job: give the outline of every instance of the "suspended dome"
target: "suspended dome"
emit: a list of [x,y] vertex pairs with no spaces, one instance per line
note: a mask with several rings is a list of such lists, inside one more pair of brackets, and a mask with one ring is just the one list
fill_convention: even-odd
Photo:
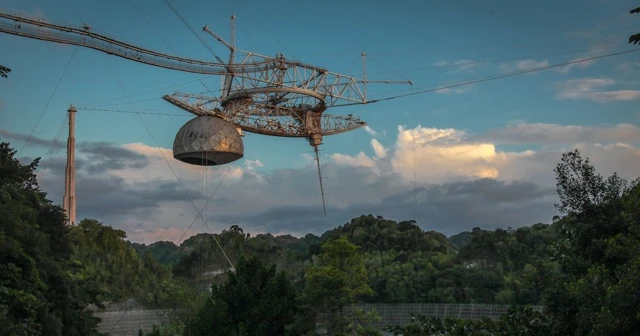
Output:
[[243,157],[244,153],[244,148],[241,136],[235,126],[231,123],[220,118],[212,116],[198,116],[184,124],[177,133],[173,145],[173,152],[174,158],[183,162],[194,165],[203,166],[213,166],[226,164],[237,160]]

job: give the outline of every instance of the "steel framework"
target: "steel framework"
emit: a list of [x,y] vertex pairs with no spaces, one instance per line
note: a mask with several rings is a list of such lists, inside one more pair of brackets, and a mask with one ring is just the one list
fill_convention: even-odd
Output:
[[315,152],[324,206],[324,194],[319,162],[318,149],[324,136],[346,132],[367,125],[352,115],[340,116],[323,113],[340,102],[350,104],[367,104],[367,87],[368,83],[412,84],[412,81],[372,81],[366,79],[366,54],[362,52],[363,75],[362,79],[336,73],[323,68],[303,63],[296,60],[288,60],[281,54],[271,57],[235,48],[235,16],[231,17],[231,38],[229,43],[206,26],[202,30],[229,49],[229,61],[225,63],[215,55],[217,62],[203,61],[169,55],[130,44],[95,32],[87,25],[80,27],[56,24],[34,17],[0,11],[0,32],[41,40],[86,47],[138,62],[164,68],[186,72],[225,76],[221,97],[212,97],[178,92],[163,96],[164,100],[197,116],[212,115],[231,122],[239,129],[254,133],[282,137],[306,137]]

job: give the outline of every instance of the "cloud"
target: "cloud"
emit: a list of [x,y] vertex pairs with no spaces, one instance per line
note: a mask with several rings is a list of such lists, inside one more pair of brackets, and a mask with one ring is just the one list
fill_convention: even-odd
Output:
[[372,136],[374,136],[374,137],[378,135],[377,131],[372,128],[368,125],[363,126],[364,130]]
[[433,66],[445,68],[452,67],[456,69],[452,72],[458,72],[469,71],[481,64],[472,60],[464,59],[463,60],[453,61],[441,61],[433,63]]
[[372,139],[371,142],[371,144],[375,153],[378,158],[385,158],[387,155],[387,151],[385,147],[378,141],[376,139]]
[[126,148],[115,146],[113,144],[101,142],[95,143],[79,143],[77,146],[77,152],[85,155],[81,160],[83,167],[88,173],[93,174],[100,173],[111,170],[121,170],[127,168],[139,169],[144,168],[148,165],[148,157],[142,154]]
[[455,87],[450,87],[443,86],[439,88],[435,92],[438,94],[448,95],[452,95],[463,94],[471,91],[475,87],[474,86],[470,84],[468,85],[463,85]]
[[479,141],[490,141],[497,144],[515,145],[530,144],[545,144],[543,145],[582,143],[587,143],[596,139],[600,142],[609,144],[614,143],[640,143],[640,127],[629,124],[620,124],[609,127],[565,125],[538,123],[521,123],[491,130],[484,134],[473,137]]
[[[553,168],[563,151],[579,148],[605,176],[617,170],[625,178],[635,178],[640,170],[639,130],[637,126],[623,124],[610,127],[592,127],[568,125],[518,124],[492,130],[483,134],[470,134],[464,130],[398,126],[395,143],[384,146],[373,138],[370,147],[355,155],[336,153],[322,163],[322,171],[329,217],[323,215],[317,171],[313,160],[300,168],[270,169],[257,160],[245,159],[224,166],[207,168],[188,165],[173,159],[170,149],[159,149],[140,143],[117,145],[106,143],[78,143],[77,184],[78,218],[95,218],[127,232],[132,240],[150,242],[157,239],[178,240],[199,232],[218,232],[234,224],[253,234],[263,232],[303,235],[309,233],[319,234],[362,214],[375,214],[398,220],[415,219],[423,228],[453,234],[478,226],[488,228],[529,225],[538,222],[549,222],[555,212],[553,206],[555,201]],[[39,176],[43,188],[54,202],[61,203],[64,183],[64,158],[60,157],[56,161],[42,162]],[[529,149],[517,150],[500,149],[502,144],[532,144]],[[212,200],[205,206],[205,199]]]
[[622,101],[635,100],[640,98],[640,90],[631,90],[629,89],[604,91],[600,89],[608,87],[618,84],[613,79],[605,78],[587,78],[583,79],[576,79],[564,81],[559,84],[559,91],[556,96],[557,99],[588,100],[602,103],[614,101]]
[[515,227],[539,221],[548,221],[548,209],[554,198],[554,188],[543,188],[528,182],[509,183],[490,179],[482,179],[466,182],[453,182],[440,185],[426,185],[391,194],[376,202],[355,202],[348,207],[329,206],[327,220],[321,216],[314,216],[318,209],[312,206],[279,206],[257,214],[245,214],[224,219],[242,224],[260,221],[275,231],[303,233],[304,229],[300,225],[326,230],[333,227],[326,223],[343,223],[356,214],[383,214],[387,218],[399,220],[416,219],[425,230],[434,230],[448,234],[458,233],[462,229],[469,230],[476,226],[490,228],[513,226]]
[[513,62],[507,63],[502,64],[499,66],[502,71],[506,72],[521,71],[525,71],[548,67],[550,64],[548,60],[543,60],[539,61],[532,59],[528,59],[524,60],[521,60]]
[[43,146],[48,147],[53,145],[58,146],[62,145],[62,143],[54,140],[42,139],[32,135],[30,137],[28,134],[18,133],[12,132],[4,129],[0,129],[0,139],[5,139],[5,141],[9,140],[13,142],[19,142],[23,143],[29,140],[26,146]]
[[621,72],[625,74],[633,74],[635,75],[640,68],[640,62],[621,62],[616,66],[616,70]]
[[559,73],[566,74],[573,70],[573,69],[580,68],[586,68],[590,67],[595,64],[596,60],[590,59],[589,58],[593,56],[588,57],[576,58],[572,59],[568,62],[566,63],[571,63],[564,66],[554,68],[554,72],[555,71]]

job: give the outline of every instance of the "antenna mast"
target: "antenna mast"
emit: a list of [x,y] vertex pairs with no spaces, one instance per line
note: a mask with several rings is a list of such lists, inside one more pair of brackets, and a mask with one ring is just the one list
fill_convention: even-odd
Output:
[[72,105],[68,108],[69,128],[69,133],[67,143],[67,163],[65,171],[65,189],[63,203],[68,225],[72,225],[76,223],[76,202],[75,191],[76,187],[75,164],[75,114],[78,110]]
[[362,68],[363,76],[362,80],[363,84],[364,98],[366,102],[367,99],[367,87],[366,68],[366,55],[367,55],[365,51],[363,51],[361,52],[362,62]]

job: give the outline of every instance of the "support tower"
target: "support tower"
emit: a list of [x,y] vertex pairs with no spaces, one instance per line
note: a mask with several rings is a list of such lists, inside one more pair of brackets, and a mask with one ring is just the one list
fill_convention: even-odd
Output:
[[76,223],[76,202],[75,191],[76,187],[75,168],[75,114],[78,110],[72,105],[68,108],[69,127],[69,131],[67,143],[67,162],[65,172],[65,188],[63,204],[68,224],[72,225]]

